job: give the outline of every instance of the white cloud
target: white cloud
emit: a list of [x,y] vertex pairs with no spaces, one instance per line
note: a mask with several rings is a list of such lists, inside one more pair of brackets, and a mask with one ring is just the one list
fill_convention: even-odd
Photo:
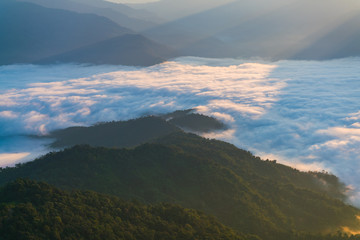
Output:
[[360,111],[358,111],[358,112],[350,114],[350,117],[347,117],[346,120],[350,120],[348,121],[353,120],[360,120]]
[[234,129],[227,129],[229,130],[220,131],[216,131],[214,132],[201,134],[201,136],[206,138],[213,139],[217,139],[225,141],[231,141],[233,139],[236,132],[236,130]]
[[324,134],[337,137],[345,137],[356,136],[360,136],[360,129],[356,128],[342,127],[332,127],[334,128],[329,128],[325,130],[319,130],[318,133],[323,134]]
[[246,115],[259,116],[265,113],[265,109],[263,107],[259,107],[248,104],[238,103],[234,102],[230,100],[226,100],[220,99],[222,100],[213,100],[209,101],[208,107],[215,110],[231,110]]
[[[302,161],[296,160],[292,160],[284,159],[281,155],[267,154],[265,153],[261,155],[263,159],[275,160],[279,163],[295,168],[301,171],[321,171],[326,170],[324,171],[329,171],[331,170],[327,168],[325,163],[323,162],[315,162],[317,161],[309,162],[307,163]],[[310,159],[314,159],[316,157],[312,156],[307,156],[306,158]]]
[[0,113],[0,117],[5,118],[13,119],[18,117],[18,114],[14,112],[10,111],[3,111],[1,112]]
[[214,112],[207,114],[210,115],[220,120],[221,121],[228,123],[232,123],[235,122],[235,119],[229,114],[217,112]]
[[30,153],[26,152],[24,153],[10,153],[0,154],[0,167],[3,166],[13,165],[13,164],[26,157],[30,155]]
[[[118,70],[86,77],[62,79],[58,81],[32,82],[25,87],[14,88],[2,93],[2,97],[8,99],[8,104],[0,108],[4,115],[16,110],[21,111],[22,116],[18,123],[23,126],[23,130],[29,133],[36,134],[77,123],[81,124],[109,120],[131,118],[148,111],[162,111],[206,105],[212,113],[215,109],[236,111],[245,115],[260,115],[276,101],[276,95],[284,85],[284,81],[272,81],[267,78],[268,74],[277,66],[269,64],[249,63],[234,64],[227,66],[211,66],[191,64],[183,64],[179,62],[169,62],[147,68],[132,68],[122,67]],[[29,69],[29,76],[25,77],[32,79],[39,75],[46,75],[47,69],[42,69],[43,73],[35,66],[25,66]],[[75,71],[74,75],[78,75],[71,64],[67,72]],[[63,69],[64,65],[58,67]],[[21,70],[24,66],[19,66]],[[34,72],[34,76],[30,75]]]

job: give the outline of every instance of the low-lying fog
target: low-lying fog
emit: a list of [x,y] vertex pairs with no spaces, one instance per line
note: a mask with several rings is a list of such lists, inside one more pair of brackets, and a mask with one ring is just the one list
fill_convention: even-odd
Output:
[[[199,112],[216,117],[228,124],[231,128],[225,132],[206,135],[231,142],[264,158],[274,159],[302,170],[327,170],[337,175],[348,184],[353,186],[357,193],[360,189],[360,67],[360,58],[351,58],[328,61],[282,61],[276,62],[248,61],[232,59],[210,59],[186,57],[151,67],[143,68],[112,66],[62,65],[46,66],[22,65],[0,66],[0,166],[12,165],[18,162],[26,161],[49,151],[45,146],[51,141],[27,136],[28,135],[45,135],[51,130],[77,125],[88,125],[101,121],[124,120],[148,114],[169,112],[182,109],[196,108]],[[353,201],[358,198],[354,194]]]

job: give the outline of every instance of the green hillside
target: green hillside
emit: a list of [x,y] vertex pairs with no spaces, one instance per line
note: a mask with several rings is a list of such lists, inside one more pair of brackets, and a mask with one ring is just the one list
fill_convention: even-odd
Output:
[[165,203],[154,205],[145,205],[134,202],[127,202],[115,197],[103,195],[93,192],[82,192],[78,191],[68,192],[57,189],[47,184],[26,180],[18,180],[0,189],[0,240],[50,240],[55,239],[68,240],[72,239],[81,240],[161,240],[182,239],[186,240],[201,239],[217,240],[221,239],[234,240],[243,240],[251,238],[237,234],[229,228],[221,224],[214,218],[195,210],[185,209],[179,206]]
[[210,117],[202,114],[194,113],[194,109],[189,109],[185,110],[180,110],[167,114],[159,116],[164,119],[168,120],[168,122],[177,126],[187,131],[201,133],[206,132],[210,132],[218,130],[224,130],[228,127],[225,124],[213,117]]
[[71,146],[79,144],[88,144],[92,146],[117,147],[132,147],[156,138],[161,137],[173,132],[180,131],[180,129],[174,125],[167,122],[159,117],[145,117],[132,120],[101,123],[88,127],[72,127],[55,131],[51,133],[50,137],[57,139],[52,145],[54,147],[60,147]]
[[200,114],[194,113],[192,109],[189,109],[156,116],[147,116],[135,119],[124,121],[118,121],[99,123],[89,127],[73,127],[57,130],[52,132],[49,137],[57,139],[52,145],[54,147],[64,147],[82,144],[87,144],[92,146],[115,147],[133,147],[157,138],[166,136],[168,134],[180,131],[180,128],[188,131],[197,132],[207,132],[226,129],[226,126],[221,122],[214,118]]
[[343,203],[343,187],[336,177],[325,173],[307,173],[270,161],[264,161],[248,152],[221,141],[204,139],[195,135],[177,132],[132,149],[118,149],[96,148],[88,146],[77,146],[60,152],[50,153],[34,161],[11,168],[2,169],[0,176],[0,185],[21,178],[27,178],[45,181],[65,189],[74,189],[92,190],[121,197],[125,199],[136,199],[145,203],[168,202],[178,204],[184,207],[198,209],[215,216],[224,224],[244,233],[257,235],[264,239],[303,239],[293,234],[300,231],[319,234],[335,233],[345,227],[355,230],[360,229],[360,223],[355,216],[360,214],[359,210]]

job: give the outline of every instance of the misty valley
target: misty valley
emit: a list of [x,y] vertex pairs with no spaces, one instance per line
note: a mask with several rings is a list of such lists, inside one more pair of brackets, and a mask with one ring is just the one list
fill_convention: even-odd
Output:
[[0,240],[82,240],[152,240],[206,240],[360,240],[360,46],[360,3],[356,0],[226,0],[222,1],[212,0],[1,0],[0,5]]

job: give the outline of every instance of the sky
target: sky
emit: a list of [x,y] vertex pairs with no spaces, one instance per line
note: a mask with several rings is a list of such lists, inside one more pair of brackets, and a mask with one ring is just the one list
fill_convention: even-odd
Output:
[[205,137],[221,139],[230,142],[263,158],[275,159],[282,163],[304,170],[324,170],[334,173],[354,189],[353,202],[360,206],[360,113],[358,88],[360,90],[360,58],[352,58],[327,61],[280,61],[276,62],[254,61],[247,61],[239,59],[212,59],[189,57],[184,57],[150,67],[64,65],[45,66],[23,65],[0,66],[0,166],[11,165],[18,162],[30,160],[49,151],[47,145],[53,140],[40,138],[28,137],[28,135],[46,136],[52,130],[78,125],[87,126],[100,121],[126,120],[149,114],[165,113],[177,110],[195,108],[198,112],[215,117],[229,125],[229,130],[206,135]]
[[133,4],[142,3],[147,3],[161,1],[159,0],[105,0],[105,1],[117,3],[129,3]]

